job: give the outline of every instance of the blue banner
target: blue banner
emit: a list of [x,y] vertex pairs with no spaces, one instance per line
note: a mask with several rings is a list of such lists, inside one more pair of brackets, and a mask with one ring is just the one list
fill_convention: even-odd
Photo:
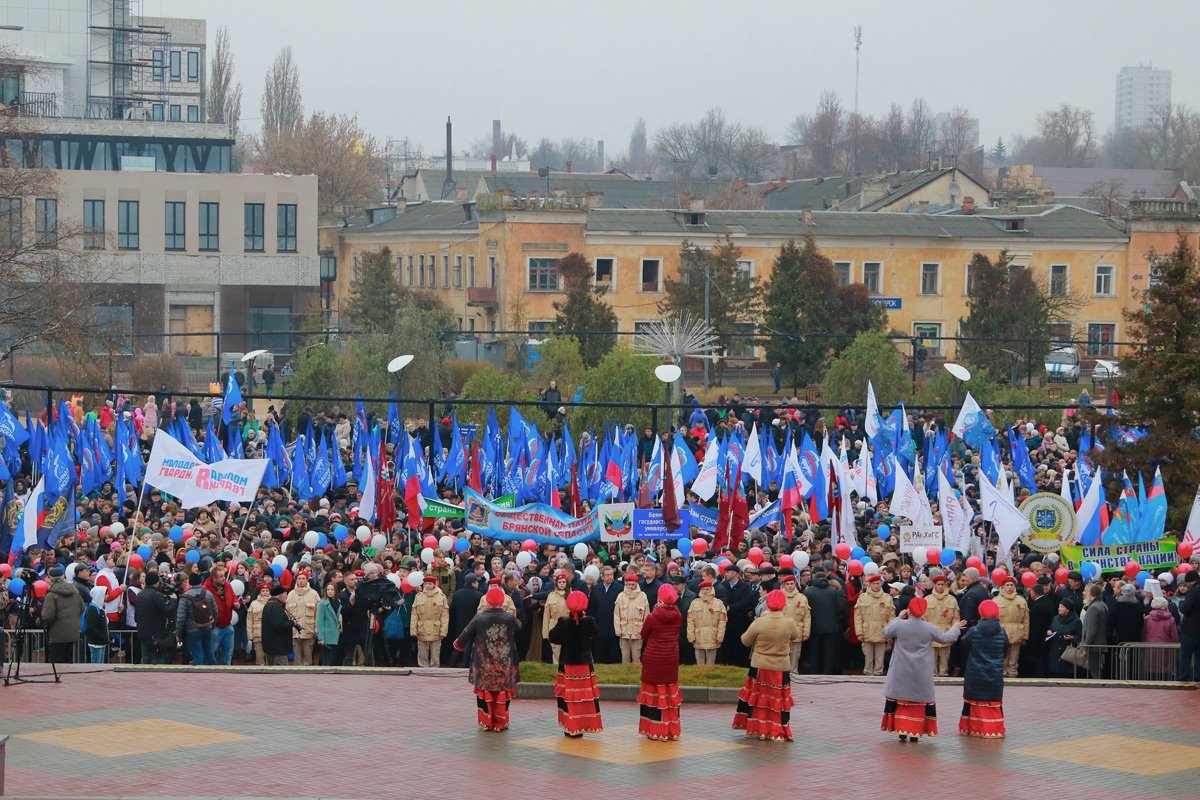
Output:
[[717,509],[703,506],[696,506],[690,505],[681,510],[681,514],[685,511],[689,513],[691,525],[706,533],[715,533],[717,524]]
[[519,541],[530,539],[538,543],[565,546],[599,539],[598,509],[583,517],[577,519],[545,503],[532,503],[513,508],[501,508],[469,487],[465,487],[464,509],[466,526],[470,531],[492,539]]

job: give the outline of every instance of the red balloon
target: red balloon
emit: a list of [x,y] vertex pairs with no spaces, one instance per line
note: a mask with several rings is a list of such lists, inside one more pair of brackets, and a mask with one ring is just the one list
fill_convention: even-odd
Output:
[[[1180,563],[1176,569],[1177,573],[1181,574],[1185,574],[1193,570],[1193,566],[1189,563]],[[5,565],[0,565],[1,566],[7,566]]]
[[1008,572],[1004,568],[998,567],[991,572],[991,579],[994,584],[999,584],[1008,576]]
[[794,560],[792,556],[788,554],[784,554],[779,557],[779,566],[781,570],[794,570]]
[[12,575],[13,569],[11,565],[7,563],[0,563],[0,577],[7,579]]
[[1127,562],[1124,568],[1124,572],[1127,577],[1132,578],[1136,577],[1141,568],[1138,562],[1132,560]]
[[401,581],[401,590],[403,594],[409,594],[413,592],[414,588],[406,581]]
[[44,580],[38,580],[33,583],[33,596],[40,599],[46,595],[50,587],[48,582]]
[[[532,552],[537,550],[537,545],[535,541],[531,539],[527,539],[523,541],[521,548],[524,551]],[[434,538],[432,537],[426,537],[429,538]]]
[[926,557],[929,565],[937,566],[941,564],[941,548],[931,547],[927,550]]
[[1190,543],[1184,542],[1180,542],[1177,548],[1177,552],[1181,559],[1181,560],[1186,561],[1191,558],[1194,551],[1193,547]]
[[1021,574],[1021,583],[1027,588],[1031,588],[1037,581],[1037,575],[1031,571],[1027,571]]
[[982,570],[983,566],[982,562],[979,558],[975,556],[971,556],[966,560],[965,565],[968,568],[974,568]]
[[857,577],[863,575],[864,569],[862,562],[858,560],[851,560],[848,564],[848,571],[851,576]]
[[698,538],[692,541],[692,545],[693,553],[698,556],[701,556],[705,554],[708,548],[708,541],[702,538]]
[[436,549],[438,546],[438,541],[437,537],[430,535],[425,536],[422,542],[423,546],[432,549]]
[[1066,584],[1069,576],[1069,570],[1064,567],[1059,567],[1054,573],[1054,580],[1057,585],[1062,585]]
[[99,529],[98,534],[102,537],[107,536],[111,534],[111,528],[107,526],[104,526]]
[[747,555],[748,560],[756,567],[760,565],[764,559],[764,554],[762,549],[756,546],[750,548]]
[[834,551],[839,560],[844,561],[849,560],[852,550],[851,546],[844,542],[837,544]]
[[291,589],[293,584],[293,575],[289,569],[285,568],[282,571],[279,578],[279,582],[285,589]]
[[129,555],[128,564],[128,568],[136,570],[141,569],[144,565],[144,560],[138,553],[133,553]]

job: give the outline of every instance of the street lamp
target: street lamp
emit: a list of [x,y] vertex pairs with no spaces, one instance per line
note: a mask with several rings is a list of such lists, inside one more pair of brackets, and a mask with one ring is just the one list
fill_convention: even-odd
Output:
[[253,409],[252,401],[254,382],[254,372],[255,366],[254,362],[258,357],[269,354],[269,351],[265,349],[258,349],[242,355],[241,362],[250,364],[247,374],[247,402],[248,408]]
[[396,376],[396,384],[397,406],[401,421],[402,428],[404,418],[402,407],[402,371],[413,361],[415,356],[412,354],[404,354],[394,358],[387,364],[387,371]]
[[942,365],[950,374],[960,382],[955,384],[955,405],[959,404],[961,401],[959,397],[959,390],[962,383],[968,382],[971,378],[971,372],[966,368],[956,363],[947,362]]
[[677,364],[662,364],[656,367],[654,371],[655,377],[659,380],[664,383],[665,391],[665,402],[668,419],[671,423],[670,427],[673,429],[674,425],[670,407],[672,398],[671,393],[673,383],[679,379],[682,373],[681,369]]

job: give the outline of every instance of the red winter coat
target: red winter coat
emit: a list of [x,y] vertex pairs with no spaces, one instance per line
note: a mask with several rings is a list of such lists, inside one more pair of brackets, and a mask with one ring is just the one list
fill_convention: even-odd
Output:
[[645,644],[642,655],[641,680],[645,683],[657,685],[664,684],[678,683],[679,652],[679,635],[682,624],[682,617],[675,605],[659,605],[654,608],[644,621],[640,635]]
[[204,582],[203,587],[213,594],[216,601],[216,627],[223,628],[229,626],[232,620],[232,614],[237,604],[237,599],[227,579],[221,592],[214,587],[211,577]]

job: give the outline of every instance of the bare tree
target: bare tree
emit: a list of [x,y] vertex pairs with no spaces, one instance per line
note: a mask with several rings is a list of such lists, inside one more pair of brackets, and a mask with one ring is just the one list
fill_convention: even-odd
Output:
[[636,171],[643,171],[649,168],[647,136],[647,128],[644,118],[639,118],[635,123],[631,133],[627,156],[628,167]]
[[1036,163],[1047,166],[1074,167],[1090,166],[1094,161],[1097,147],[1094,116],[1091,111],[1064,103],[1058,108],[1039,114],[1037,118],[1038,130],[1037,137],[1026,144],[1025,151],[1032,147],[1037,147]]
[[705,153],[705,144],[698,135],[694,125],[687,123],[675,123],[656,132],[654,140],[655,147],[659,160],[678,176],[688,176]]
[[978,121],[971,117],[966,109],[956,105],[942,123],[940,133],[940,147],[946,154],[956,156],[965,154],[976,147],[978,143]]
[[[512,131],[501,131],[498,151],[494,153],[500,160],[509,157],[515,152],[517,158],[525,158],[529,156],[528,142]],[[475,158],[486,159],[493,155],[494,142],[490,134],[474,140],[468,148],[468,153]]]
[[728,153],[733,140],[740,133],[740,124],[729,122],[720,108],[711,108],[695,127],[696,134],[700,142],[707,172],[711,174],[714,170],[718,170],[728,162]]
[[923,98],[915,98],[911,104],[907,121],[908,138],[912,151],[910,166],[921,169],[926,167],[929,153],[932,149],[935,135],[935,128],[933,115],[926,102]]
[[210,69],[207,105],[207,118],[209,122],[224,123],[229,126],[231,135],[236,138],[240,119],[242,99],[242,86],[240,82],[234,83],[235,67],[230,45],[228,28],[222,25],[217,29],[214,53]]
[[304,121],[304,115],[298,70],[294,60],[291,46],[285,46],[278,55],[267,73],[261,107],[263,138],[267,139],[274,137],[294,134]]
[[1124,190],[1124,181],[1118,178],[1114,178],[1106,181],[1098,181],[1082,191],[1083,196],[1097,199],[1097,211],[1105,217],[1121,217],[1126,209],[1125,201],[1127,194]]
[[811,123],[812,119],[811,115],[804,113],[800,113],[789,124],[787,130],[788,144],[798,144],[804,141],[806,133]]
[[842,169],[842,162],[839,145],[843,139],[845,128],[845,113],[837,94],[831,91],[824,91],[819,98],[816,111],[805,133],[803,143],[809,146],[812,152],[813,167],[821,174],[830,175]]
[[898,103],[892,103],[887,114],[884,118],[881,125],[881,134],[883,150],[882,154],[886,162],[888,171],[897,171],[911,149],[906,129],[904,111]]
[[746,127],[738,130],[733,136],[726,153],[726,164],[734,177],[746,181],[757,181],[768,174],[777,174],[779,165],[778,148],[763,129],[756,127]]

